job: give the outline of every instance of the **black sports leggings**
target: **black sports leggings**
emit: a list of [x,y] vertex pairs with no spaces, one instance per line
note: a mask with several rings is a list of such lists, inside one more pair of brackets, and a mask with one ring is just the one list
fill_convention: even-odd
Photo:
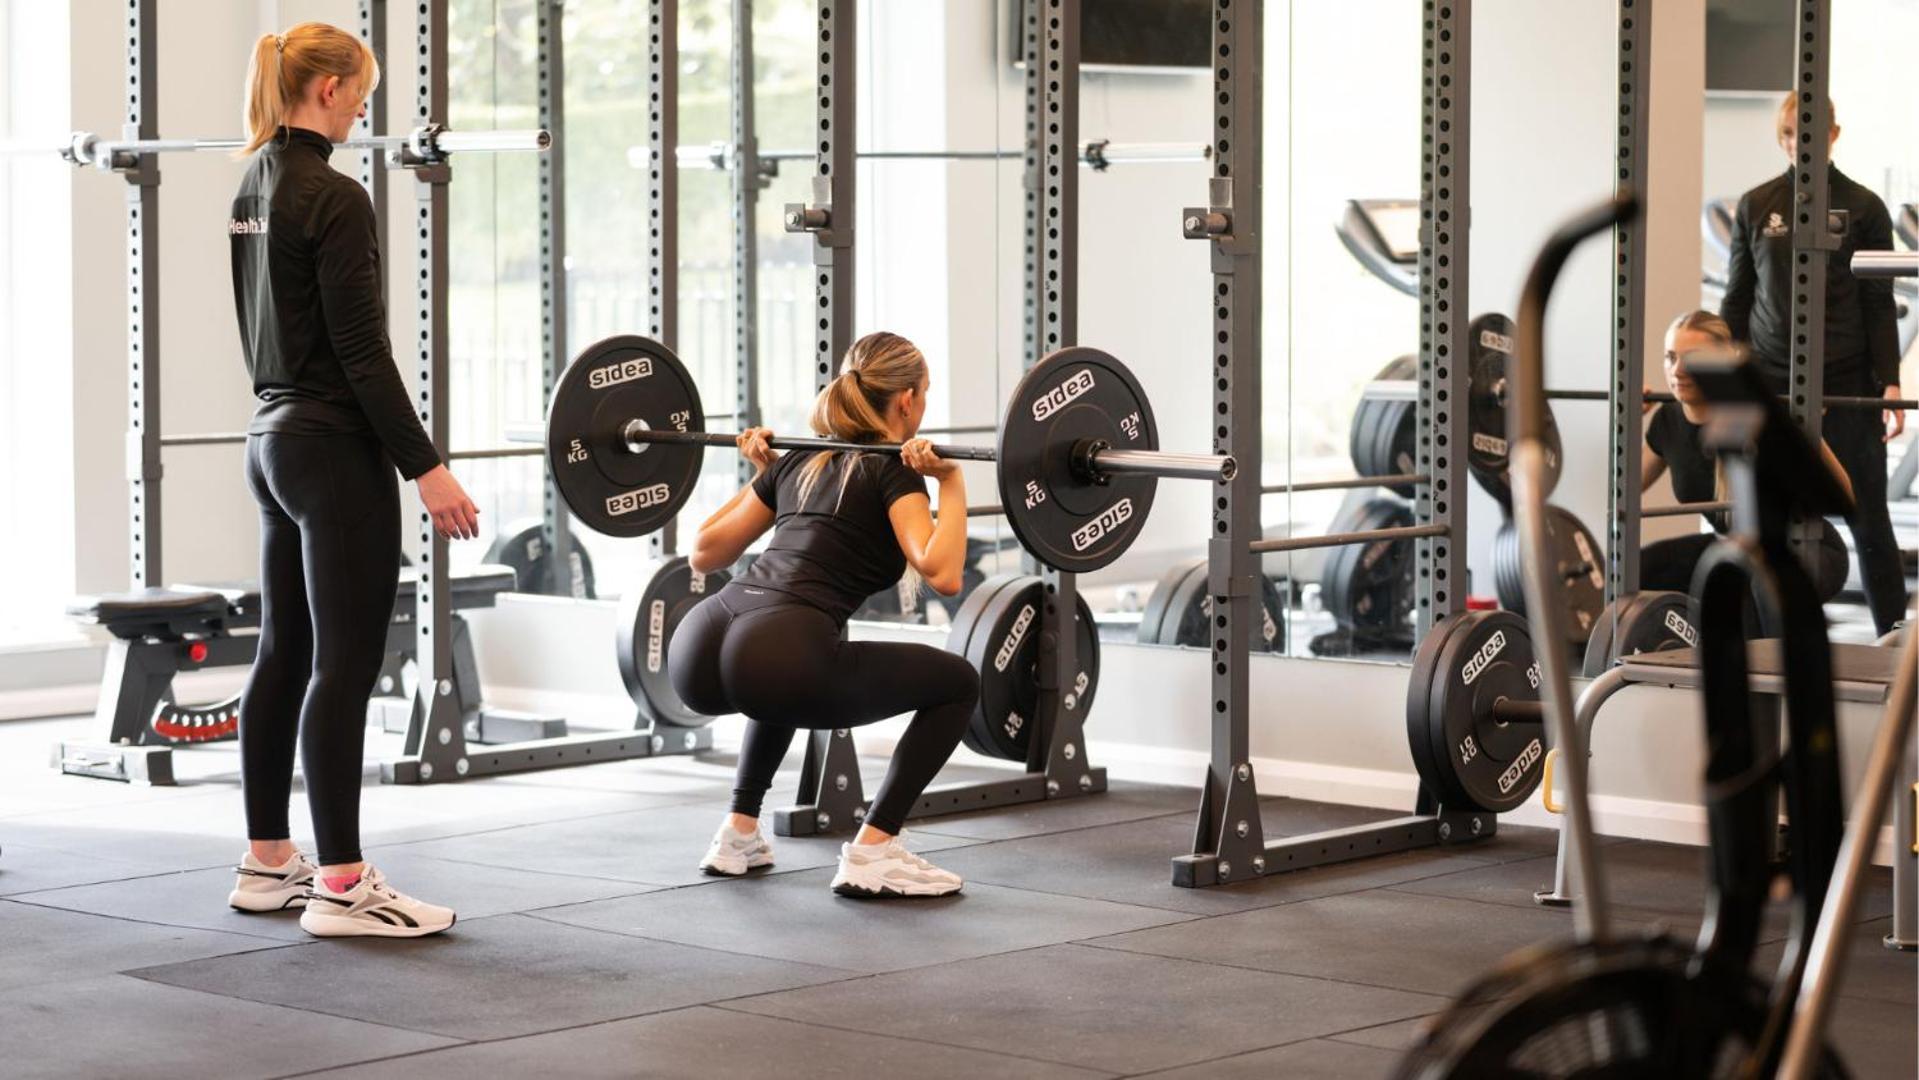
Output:
[[839,624],[826,612],[784,594],[733,583],[695,607],[676,628],[667,658],[673,689],[696,711],[715,715],[738,712],[749,718],[738,767],[732,810],[754,818],[797,729],[821,730],[865,725],[909,711],[914,714],[864,820],[873,827],[897,835],[911,808],[957,747],[978,696],[977,675],[967,660],[941,649],[919,644],[844,641]]
[[381,668],[396,595],[399,552],[399,502],[395,468],[378,442],[366,437],[269,434],[248,437],[246,459],[247,483],[261,509],[262,624],[256,658],[240,703],[241,768],[250,839],[289,839],[288,808],[297,737],[321,866],[360,862],[359,805],[367,703]]

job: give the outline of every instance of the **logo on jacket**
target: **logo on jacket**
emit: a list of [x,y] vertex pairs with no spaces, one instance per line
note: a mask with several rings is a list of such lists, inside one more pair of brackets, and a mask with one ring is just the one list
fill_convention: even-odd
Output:
[[1786,235],[1788,231],[1788,226],[1779,212],[1771,212],[1762,230],[1763,235],[1767,237],[1777,237]]
[[268,219],[264,217],[230,218],[229,225],[229,234],[234,236],[241,235],[264,235],[268,233]]

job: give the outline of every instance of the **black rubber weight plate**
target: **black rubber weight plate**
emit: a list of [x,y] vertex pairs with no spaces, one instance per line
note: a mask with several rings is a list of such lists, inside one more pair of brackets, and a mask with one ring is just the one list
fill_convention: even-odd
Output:
[[630,696],[646,716],[668,726],[702,727],[712,719],[689,708],[672,688],[667,669],[672,639],[680,623],[694,607],[725,585],[731,576],[725,571],[704,575],[693,572],[686,557],[675,557],[650,563],[641,569],[645,584],[623,596],[618,609],[616,632],[616,657],[621,676]]
[[[1477,483],[1503,505],[1511,505],[1510,450],[1507,434],[1508,371],[1513,359],[1514,325],[1508,317],[1490,312],[1477,318],[1469,325],[1469,438],[1468,467]],[[1549,401],[1545,414],[1548,473],[1547,495],[1555,487],[1562,468],[1562,445]]]
[[[1598,540],[1575,515],[1559,507],[1548,507],[1546,532],[1551,550],[1548,557],[1557,569],[1556,579],[1564,591],[1569,619],[1570,642],[1579,646],[1586,644],[1605,607],[1605,562]],[[1496,590],[1503,606],[1516,613],[1525,613],[1522,554],[1515,522],[1507,522],[1495,537],[1492,554]]]
[[703,412],[697,388],[681,361],[662,344],[637,336],[618,336],[591,345],[568,366],[556,384],[546,426],[547,459],[560,494],[582,524],[604,534],[625,537],[644,536],[666,525],[692,495],[705,455],[703,447],[651,444],[638,451],[628,450],[623,433],[628,422],[636,419],[652,430],[703,431]]
[[[1410,612],[1413,541],[1388,539],[1335,548],[1330,551],[1320,580],[1323,605],[1341,627],[1371,631],[1390,630]],[[1365,503],[1349,526],[1335,531],[1365,531],[1413,524],[1412,509],[1394,499],[1379,498]]]
[[1470,613],[1459,613],[1436,622],[1416,649],[1409,677],[1406,710],[1408,744],[1416,769],[1426,789],[1438,796],[1443,759],[1433,749],[1430,720],[1435,673],[1449,637],[1461,626]]
[[556,585],[551,579],[543,522],[536,519],[517,523],[497,537],[485,554],[484,563],[508,566],[515,573],[515,591],[545,595],[568,596],[578,599],[593,599],[596,595],[595,578],[590,554],[576,540],[573,547],[569,580]]
[[[1009,583],[982,608],[966,654],[980,675],[980,699],[968,726],[966,744],[982,753],[1015,761],[1027,760],[1038,696],[1036,671],[1045,587],[1038,577],[1023,577]],[[1082,596],[1077,603],[1076,640],[1078,667],[1074,689],[1079,713],[1088,715],[1098,683],[1099,641],[1090,609]]]
[[1162,627],[1174,594],[1195,563],[1191,561],[1177,563],[1165,570],[1153,589],[1143,610],[1136,637],[1141,644],[1162,644]]
[[1669,591],[1642,592],[1643,600],[1630,623],[1621,625],[1616,636],[1618,656],[1625,657],[1644,653],[1669,651],[1696,647],[1698,634],[1688,594]]
[[1581,668],[1583,675],[1588,678],[1596,677],[1610,667],[1614,658],[1612,643],[1616,628],[1633,606],[1639,602],[1642,594],[1635,594],[1621,598],[1608,605],[1598,619],[1588,640]]
[[1128,369],[1115,358],[1094,348],[1072,347],[1047,355],[1022,378],[1012,395],[997,445],[999,491],[1010,525],[1022,543],[1040,562],[1063,571],[1085,573],[1104,568],[1122,555],[1138,535],[1150,511],[1157,482],[1151,476],[1117,476],[1102,484],[1084,483],[1072,475],[1072,449],[1082,439],[1097,439],[1118,450],[1157,450],[1157,430],[1146,396]]
[[1492,706],[1501,699],[1538,702],[1539,673],[1524,619],[1509,612],[1469,612],[1445,642],[1435,667],[1429,705],[1429,745],[1434,754],[1428,765],[1438,783],[1434,786],[1442,806],[1504,813],[1521,806],[1535,789],[1543,773],[1545,731],[1542,720],[1500,722],[1492,718]]
[[[972,640],[979,634],[987,608],[998,594],[1010,585],[1024,580],[1036,580],[1027,576],[1015,573],[990,576],[967,597],[953,617],[946,643],[946,650],[967,659],[978,670],[972,658]],[[983,754],[992,753],[975,733],[975,718],[969,718],[968,726],[962,738],[968,748]]]
[[[1189,564],[1160,627],[1159,644],[1211,649],[1214,641],[1213,599],[1210,594],[1209,565],[1203,559]],[[1262,573],[1259,579],[1258,622],[1252,627],[1250,649],[1255,652],[1278,652],[1284,650],[1286,642],[1286,612],[1279,583]]]

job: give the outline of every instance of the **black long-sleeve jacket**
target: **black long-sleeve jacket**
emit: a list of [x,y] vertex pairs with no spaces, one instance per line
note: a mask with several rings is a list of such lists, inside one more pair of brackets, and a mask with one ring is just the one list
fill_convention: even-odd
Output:
[[425,432],[394,361],[387,330],[376,220],[370,199],[360,184],[328,166],[333,144],[318,132],[282,127],[278,136],[254,155],[233,203],[229,225],[233,287],[241,341],[259,405],[248,427],[249,434],[372,434],[378,438],[404,477],[414,479],[441,463],[440,456]]
[[[1831,256],[1826,287],[1825,381],[1828,391],[1856,391],[1869,375],[1868,387],[1881,388],[1899,383],[1897,316],[1891,280],[1854,278],[1849,266],[1854,251],[1892,249],[1892,229],[1889,211],[1877,195],[1834,168],[1830,172],[1830,208],[1846,212],[1846,232],[1839,250]],[[1739,202],[1734,223],[1727,287],[1721,311],[1736,339],[1749,343],[1763,373],[1782,386],[1789,378],[1792,295],[1792,176],[1788,171],[1746,193]]]

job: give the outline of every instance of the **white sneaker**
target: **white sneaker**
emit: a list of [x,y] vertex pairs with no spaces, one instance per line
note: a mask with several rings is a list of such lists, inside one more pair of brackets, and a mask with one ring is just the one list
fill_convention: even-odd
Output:
[[454,910],[421,902],[392,890],[378,870],[368,864],[357,884],[345,893],[333,893],[316,877],[301,919],[301,927],[312,935],[323,937],[369,936],[411,938],[443,932],[454,924],[456,916]]
[[305,906],[307,893],[315,881],[316,866],[303,855],[297,854],[282,866],[270,866],[255,858],[249,850],[236,870],[236,884],[229,897],[230,906],[241,911],[255,913],[276,912]]
[[722,823],[700,864],[700,870],[711,876],[742,876],[750,870],[773,865],[773,852],[770,844],[757,827],[752,834],[742,834],[728,823]]
[[861,898],[945,896],[959,891],[963,885],[962,877],[937,867],[906,848],[897,837],[876,845],[843,844],[839,867],[831,887],[838,895]]

